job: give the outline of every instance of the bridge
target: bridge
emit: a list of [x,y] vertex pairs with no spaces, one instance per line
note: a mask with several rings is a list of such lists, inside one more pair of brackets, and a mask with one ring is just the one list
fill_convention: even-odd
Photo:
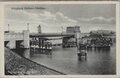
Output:
[[25,30],[21,33],[16,33],[12,31],[5,31],[4,36],[4,45],[5,47],[9,47],[11,49],[15,49],[20,47],[21,46],[24,48],[29,48],[30,47],[29,42],[29,31]]
[[[24,32],[18,33],[12,31],[8,31],[4,33],[4,46],[9,48],[10,49],[14,49],[27,48],[29,49],[30,47],[31,53],[29,51],[28,56],[29,57],[31,55],[33,55],[37,53],[44,52],[42,53],[46,52],[50,53],[50,50],[51,52],[53,46],[58,46],[62,45],[63,48],[70,46],[70,47],[72,46],[76,46],[76,37],[77,39],[75,32],[74,34],[68,33],[29,33],[29,31],[27,30],[22,31]],[[72,39],[75,41],[70,42],[69,43],[70,39]]]
[[30,37],[74,37],[75,34],[73,33],[38,33],[40,34],[36,33],[32,33],[31,32]]
[[[75,36],[75,34],[74,33],[70,34],[72,33],[29,33],[29,31],[28,30],[24,30],[22,33],[18,33],[11,31],[6,31],[4,34],[4,43],[5,41],[4,46],[11,48],[9,49],[15,49],[21,47],[19,46],[23,46],[23,48],[30,48],[30,40],[33,39],[36,43],[36,40],[40,39],[39,40],[41,39],[45,41],[48,40],[55,40],[60,39],[58,37],[60,37],[64,40],[66,38],[74,38]],[[55,37],[57,38],[55,38],[54,39],[50,37]]]

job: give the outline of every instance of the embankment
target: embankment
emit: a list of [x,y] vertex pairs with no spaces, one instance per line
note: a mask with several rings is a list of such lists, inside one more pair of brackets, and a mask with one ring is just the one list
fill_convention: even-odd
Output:
[[64,75],[64,73],[62,73],[53,69],[47,67],[39,64],[30,60],[26,58],[22,57],[14,52],[13,53],[10,49],[6,48],[5,49],[5,74],[8,75]]

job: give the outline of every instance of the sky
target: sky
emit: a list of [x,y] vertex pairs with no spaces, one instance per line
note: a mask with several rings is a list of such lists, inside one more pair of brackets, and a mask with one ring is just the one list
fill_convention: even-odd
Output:
[[102,30],[100,29],[107,30],[111,30],[115,31],[116,27],[116,9],[115,4],[38,4],[26,4],[28,5],[19,4],[15,5],[16,4],[12,5],[6,5],[5,8],[5,30],[8,30],[8,23],[9,25],[9,29],[12,31],[20,32],[27,29],[27,23],[29,23],[29,29],[31,33],[36,32],[37,32],[37,26],[40,25],[43,33],[58,33],[62,32],[62,27],[64,32],[66,31],[66,27],[71,26],[80,26],[81,30],[81,32],[89,32],[93,30]]

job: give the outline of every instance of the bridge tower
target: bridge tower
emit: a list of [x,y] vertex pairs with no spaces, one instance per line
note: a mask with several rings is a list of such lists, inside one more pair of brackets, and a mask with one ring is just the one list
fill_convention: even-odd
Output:
[[[63,47],[68,44],[69,47],[72,42],[73,46],[75,43],[77,47],[78,45],[78,41],[80,37],[81,31],[80,30],[80,26],[70,26],[66,28],[66,33],[70,34],[74,34],[74,37],[70,37],[66,38],[68,37],[65,38],[64,36],[63,41]],[[74,41],[71,41],[72,40]],[[69,43],[69,41],[70,41],[70,42]]]
[[41,26],[39,24],[38,29],[38,33],[41,33]]
[[69,33],[81,33],[80,28],[80,26],[70,26],[66,28],[66,32]]

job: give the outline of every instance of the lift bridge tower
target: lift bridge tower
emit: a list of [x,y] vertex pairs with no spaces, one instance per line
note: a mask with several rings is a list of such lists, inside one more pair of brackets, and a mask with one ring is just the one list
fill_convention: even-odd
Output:
[[41,26],[39,24],[38,29],[38,33],[41,33]]

